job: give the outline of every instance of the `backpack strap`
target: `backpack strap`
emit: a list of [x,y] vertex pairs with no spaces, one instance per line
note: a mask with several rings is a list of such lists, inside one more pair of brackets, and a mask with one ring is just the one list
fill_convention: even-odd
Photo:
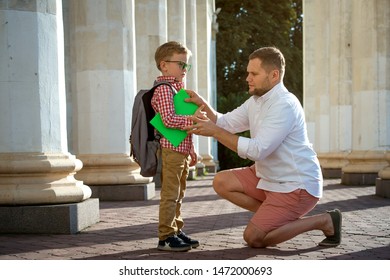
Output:
[[[153,94],[155,90],[155,89],[161,85],[165,85],[169,86],[173,95],[176,95],[177,91],[176,90],[172,85],[171,83],[164,81],[157,81],[155,80],[152,88]],[[162,137],[162,136],[156,129],[155,132],[155,139],[159,142]]]
[[152,86],[153,93],[157,87],[161,85],[166,85],[170,87],[173,94],[174,96],[177,92],[176,90],[171,84],[171,83],[164,81],[154,81],[153,88]]

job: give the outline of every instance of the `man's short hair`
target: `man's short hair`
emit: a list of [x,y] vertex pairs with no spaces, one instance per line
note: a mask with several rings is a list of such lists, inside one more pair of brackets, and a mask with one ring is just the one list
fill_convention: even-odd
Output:
[[282,53],[278,48],[274,47],[263,47],[256,50],[251,54],[250,53],[249,60],[251,60],[257,58],[262,61],[262,67],[268,71],[275,69],[279,70],[281,79],[282,81],[285,71],[285,59]]

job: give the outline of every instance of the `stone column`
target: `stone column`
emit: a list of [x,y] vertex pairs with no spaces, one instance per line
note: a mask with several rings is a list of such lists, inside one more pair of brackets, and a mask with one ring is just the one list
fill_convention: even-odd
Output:
[[[217,51],[217,47],[216,40],[217,34],[219,30],[219,25],[217,20],[218,14],[221,10],[215,7],[215,0],[213,0],[211,4],[212,4],[211,8],[213,12],[212,12],[211,35],[211,57],[210,61],[211,81],[211,92],[212,100],[211,100],[213,108],[217,109]],[[218,157],[218,142],[213,137],[211,140],[211,153],[215,166],[210,171],[217,172],[219,164]]]
[[99,220],[99,208],[97,199],[90,199],[92,189],[74,178],[74,174],[82,168],[82,163],[67,151],[65,86],[64,79],[64,47],[62,27],[62,6],[60,0],[34,1],[8,1],[0,2],[0,76],[0,205],[0,232],[39,233],[75,233]]
[[154,57],[156,49],[163,43],[167,42],[168,35],[167,8],[167,0],[135,0],[135,19],[136,57],[137,89],[139,90],[143,88],[150,88],[153,84],[154,79],[161,74],[157,68]]
[[168,41],[176,41],[180,42],[185,45],[186,43],[186,1],[180,0],[167,0],[167,11]]
[[388,150],[386,153],[385,159],[387,160],[388,166],[383,169],[379,171],[379,176],[376,180],[376,195],[388,198],[390,198],[390,153]]
[[77,178],[89,184],[93,191],[93,196],[105,200],[139,200],[152,198],[154,194],[154,184],[150,184],[152,179],[142,177],[139,173],[139,167],[129,156],[130,151],[129,140],[133,99],[137,92],[136,81],[134,4],[133,0],[106,1],[108,0],[90,1],[69,0],[69,32],[71,87],[72,100],[74,105],[73,112],[73,149],[85,166],[77,175]]
[[[136,56],[136,68],[137,90],[149,88],[153,85],[154,80],[161,74],[158,69],[155,62],[155,52],[157,48],[168,40],[168,12],[167,1],[163,0],[137,0],[135,3],[135,24]],[[153,179],[157,188],[161,187],[161,158],[160,160],[157,173]],[[180,36],[181,32],[177,31],[175,36]]]
[[186,23],[185,27],[186,37],[186,46],[191,50],[192,54],[190,61],[192,65],[192,70],[187,74],[186,81],[186,87],[195,91],[198,92],[198,62],[197,39],[197,21],[196,4],[196,0],[186,0]]
[[[198,93],[198,70],[197,38],[197,21],[196,4],[196,0],[185,0],[186,6],[186,22],[185,26],[186,38],[186,46],[191,50],[192,54],[190,61],[192,67],[191,71],[187,74],[186,79],[186,88],[193,90]],[[190,168],[189,179],[193,179],[200,169],[202,175],[204,172],[204,165],[201,161],[199,146],[199,135],[193,135],[193,141],[195,149],[199,157],[198,162],[196,166]]]
[[308,124],[309,138],[313,143],[318,155],[325,178],[341,178],[341,168],[348,162],[345,158],[351,148],[351,131],[352,117],[351,94],[351,19],[351,1],[324,1],[316,0],[312,1],[306,0],[304,4],[305,19],[304,24],[304,57],[304,69],[305,73],[304,88],[305,92],[304,101],[304,106]]
[[352,1],[352,90],[353,94],[352,103],[353,107],[352,142],[352,152],[347,156],[348,164],[342,170],[342,183],[348,185],[370,185],[375,183],[379,171],[386,166],[385,151],[389,146],[389,90],[388,73],[389,65],[389,40],[390,36],[389,27],[389,2],[385,0],[366,1],[362,0]]
[[[211,47],[212,37],[212,21],[213,13],[215,10],[213,0],[197,1],[197,36],[198,74],[198,86],[199,94],[205,98],[210,104],[215,104],[216,95],[213,91],[214,88],[213,83],[217,81],[212,81],[212,71],[211,67],[212,55],[213,55]],[[214,140],[209,137],[199,137],[199,149],[203,164],[205,165],[206,171],[214,173],[216,170],[216,164],[211,152],[212,142]]]
[[323,172],[325,178],[341,178],[341,170],[347,163],[346,158],[351,149],[352,141],[352,95],[351,82],[352,78],[351,63],[351,19],[352,15],[351,10],[352,0],[348,0],[342,1],[334,0],[330,2],[329,17],[330,28],[329,31],[329,95],[329,134],[328,139],[330,152],[319,156],[321,161]]
[[[381,38],[378,44],[378,58],[381,75],[380,82],[381,86],[380,91],[380,105],[383,113],[379,122],[379,127],[382,135],[385,133],[390,134],[390,110],[389,106],[390,102],[390,81],[388,77],[390,72],[390,3],[387,1],[379,1],[376,9],[379,13],[377,27],[378,37]],[[386,153],[385,158],[388,165],[383,169],[379,171],[379,177],[376,181],[376,194],[390,199],[390,135],[385,138],[382,138],[381,145],[386,148]]]
[[[188,72],[184,81],[185,83],[185,88],[194,90],[194,87],[188,86],[194,84],[194,79],[196,72],[196,51],[193,47],[196,43],[196,41],[193,42],[191,37],[196,29],[196,21],[195,17],[191,22],[193,15],[191,9],[192,9],[191,4],[192,0],[190,1],[176,0],[167,0],[167,11],[168,37],[167,41],[176,41],[180,42],[186,46],[187,48],[191,50],[192,55],[189,60],[189,64],[192,64],[192,69]],[[190,167],[189,179],[193,179],[195,176],[195,167]],[[194,135],[193,138],[194,146],[198,152],[198,136]],[[190,28],[195,25],[195,29]],[[158,181],[155,176],[156,184]],[[191,10],[189,10],[187,13],[187,8]],[[189,18],[186,18],[188,14]],[[188,30],[189,34],[186,34]]]
[[305,20],[304,24],[305,86],[305,110],[308,123],[309,136],[313,141],[324,172],[324,177],[338,177],[342,173],[342,183],[347,184],[373,184],[380,170],[387,164],[384,157],[384,151],[389,148],[388,125],[389,116],[388,101],[388,84],[385,73],[388,62],[388,43],[389,37],[388,24],[388,1],[357,1],[347,0],[343,1],[335,0],[331,1],[305,0],[304,5]]

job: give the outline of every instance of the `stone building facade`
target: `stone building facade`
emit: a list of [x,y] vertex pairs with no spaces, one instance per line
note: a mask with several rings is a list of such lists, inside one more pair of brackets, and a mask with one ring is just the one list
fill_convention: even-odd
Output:
[[[155,188],[152,178],[140,177],[138,165],[129,157],[130,150],[129,143],[132,103],[137,91],[142,88],[148,88],[159,74],[154,62],[154,51],[161,44],[169,40],[181,41],[191,49],[193,67],[187,78],[187,87],[198,92],[212,104],[216,105],[215,36],[217,29],[215,2],[209,0],[1,0],[0,5],[0,232],[74,233],[99,220],[99,199],[148,199],[154,196]],[[390,197],[390,5],[388,0],[304,0],[304,106],[311,140],[318,153],[325,177],[341,177],[344,184],[377,184],[377,195]],[[217,164],[215,141],[209,138],[197,137],[194,142],[202,159],[198,166],[215,171]]]
[[[211,102],[215,103],[216,90],[215,71],[215,29],[213,24],[215,9],[214,0],[31,0],[25,1],[5,0],[0,2],[0,167],[0,203],[2,210],[0,216],[1,232],[22,231],[76,231],[98,220],[98,199],[150,199],[155,193],[153,178],[145,178],[140,175],[138,166],[130,157],[129,138],[133,100],[138,90],[151,87],[155,78],[159,75],[154,59],[154,52],[158,46],[170,40],[178,40],[186,45],[193,53],[190,62],[193,66],[187,77],[187,88],[194,89]],[[195,137],[196,149],[202,158],[201,166],[211,169],[217,167],[213,155],[211,139]],[[41,221],[40,216],[47,215],[52,210],[54,216],[61,216],[62,224],[51,227],[48,223],[34,230],[34,221]],[[68,214],[60,214],[64,207]]]
[[330,1],[312,0],[304,0],[304,105],[310,137],[319,156],[325,177],[341,177],[342,183],[348,185],[376,185],[376,194],[390,198],[390,169],[389,165],[390,143],[390,0],[334,0]]

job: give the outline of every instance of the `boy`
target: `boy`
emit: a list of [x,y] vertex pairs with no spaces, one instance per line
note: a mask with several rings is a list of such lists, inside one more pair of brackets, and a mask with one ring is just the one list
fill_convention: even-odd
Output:
[[[182,230],[184,224],[181,214],[181,207],[186,188],[186,181],[189,171],[189,167],[196,164],[197,158],[192,141],[192,135],[188,135],[178,147],[174,147],[168,140],[163,137],[160,140],[162,155],[162,176],[161,180],[162,184],[160,198],[158,235],[159,239],[158,246],[158,250],[173,251],[186,251],[199,246],[199,242],[188,237]],[[155,59],[157,67],[161,72],[162,76],[157,77],[157,81],[168,81],[178,91],[184,87],[183,79],[192,66],[187,63],[192,52],[180,43],[171,41],[164,44],[157,48],[155,55]],[[173,103],[173,93],[169,86],[165,85],[161,85],[155,91],[151,102],[153,109],[161,114],[162,121],[166,127],[182,129],[192,123],[188,116],[176,115]]]

